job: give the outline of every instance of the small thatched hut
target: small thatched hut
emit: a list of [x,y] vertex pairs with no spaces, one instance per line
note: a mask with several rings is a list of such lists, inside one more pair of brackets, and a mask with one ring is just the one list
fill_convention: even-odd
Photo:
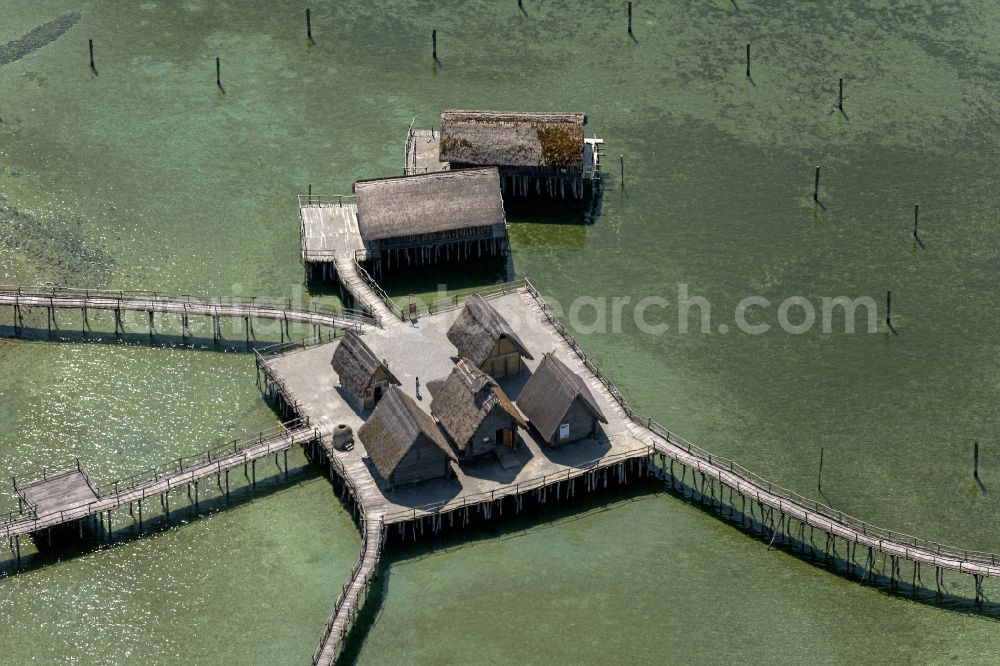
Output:
[[377,404],[391,385],[400,385],[399,381],[389,370],[385,362],[380,361],[370,348],[355,331],[351,330],[344,335],[333,354],[331,366],[338,376],[344,392],[363,409],[371,409]]
[[459,357],[466,359],[474,366],[489,375],[497,378],[505,376],[519,374],[521,367],[521,358],[534,359],[526,347],[505,319],[486,301],[475,293],[465,304],[458,317],[448,331],[447,337],[456,347]]
[[585,181],[592,184],[599,175],[599,160],[595,150],[599,140],[585,140],[584,132],[587,116],[581,113],[511,112],[459,110],[447,110],[441,113],[440,160],[448,163],[453,170],[491,166],[499,167],[503,192],[514,194],[544,193],[548,195],[565,197],[567,187],[573,197],[583,198]]
[[497,382],[464,360],[460,360],[445,381],[428,385],[433,397],[430,407],[432,413],[438,420],[463,458],[468,458],[493,452],[500,446],[514,448],[517,443],[517,426],[526,427],[524,420]]
[[377,270],[394,266],[430,263],[445,260],[456,260],[500,254],[507,244],[507,226],[500,189],[499,176],[495,167],[457,172],[447,171],[409,176],[360,181],[353,184],[357,199],[357,215],[359,230],[369,260],[375,263]]
[[517,405],[545,442],[554,447],[569,442],[594,436],[599,422],[608,423],[588,386],[580,376],[573,372],[551,352],[544,355],[539,365],[523,388],[517,399]]
[[408,484],[449,476],[451,472],[450,462],[458,462],[444,435],[429,414],[420,409],[416,402],[393,385],[387,392],[369,418],[359,429],[358,436],[374,466],[389,489]]

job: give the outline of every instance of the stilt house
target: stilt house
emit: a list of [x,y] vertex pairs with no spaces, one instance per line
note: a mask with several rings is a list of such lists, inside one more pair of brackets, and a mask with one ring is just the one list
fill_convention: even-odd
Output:
[[599,145],[603,142],[596,139],[586,140],[583,131],[588,117],[582,113],[508,112],[461,110],[447,110],[441,113],[441,125],[439,159],[449,163],[451,170],[495,166],[499,168],[502,193],[515,195],[544,194],[549,196],[583,198],[586,187],[599,183],[600,175]]
[[379,272],[397,266],[419,265],[449,260],[461,260],[501,254],[507,246],[507,226],[499,184],[499,176],[495,167],[457,172],[449,171],[355,182],[354,189],[357,199],[357,213],[358,225],[367,258]]
[[457,462],[457,458],[442,432],[429,414],[420,409],[416,402],[393,385],[386,393],[366,422],[359,429],[358,436],[375,468],[390,490],[399,486],[433,479],[449,477],[451,471],[450,462]]
[[466,359],[474,366],[490,376],[497,378],[509,375],[516,375],[521,371],[521,358],[533,359],[524,344],[503,317],[485,300],[475,293],[465,304],[458,317],[448,331],[447,337],[456,347],[459,357]]
[[390,371],[386,363],[379,360],[371,349],[355,331],[351,330],[344,335],[333,354],[331,365],[338,377],[342,388],[349,398],[364,410],[375,407],[391,385],[400,385],[399,381]]
[[608,423],[593,395],[583,379],[570,369],[551,352],[544,355],[539,365],[523,388],[517,399],[517,405],[544,441],[554,447],[577,440],[592,437],[596,434],[598,423]]
[[497,382],[464,360],[460,360],[447,378],[442,382],[435,382],[428,386],[433,396],[430,407],[433,415],[437,418],[463,459],[494,452],[500,445],[513,449],[517,443],[517,426],[526,427],[524,420]]

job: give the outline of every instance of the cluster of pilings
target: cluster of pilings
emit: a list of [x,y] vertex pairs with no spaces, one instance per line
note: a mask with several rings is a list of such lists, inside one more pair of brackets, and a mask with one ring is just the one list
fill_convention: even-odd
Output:
[[571,198],[582,199],[587,195],[587,187],[580,173],[565,175],[551,175],[547,174],[529,175],[501,174],[501,191],[503,195],[521,196],[538,195],[544,194],[550,197],[560,197],[565,199],[568,191]]
[[459,262],[474,258],[494,257],[503,255],[508,249],[506,237],[495,237],[467,240],[451,240],[416,246],[382,248],[369,260],[374,266],[376,274],[381,276],[382,272],[394,268],[429,265],[453,261]]
[[505,494],[477,496],[459,504],[447,505],[435,511],[415,510],[409,518],[406,512],[386,515],[387,534],[399,542],[416,541],[419,536],[432,536],[462,529],[477,528],[494,521],[530,513],[549,506],[565,503],[599,492],[627,487],[630,479],[637,484],[642,480],[652,478],[652,455],[634,457],[590,470],[568,478],[566,474],[552,475],[551,481],[537,485],[529,482],[530,488],[521,490],[516,485]]

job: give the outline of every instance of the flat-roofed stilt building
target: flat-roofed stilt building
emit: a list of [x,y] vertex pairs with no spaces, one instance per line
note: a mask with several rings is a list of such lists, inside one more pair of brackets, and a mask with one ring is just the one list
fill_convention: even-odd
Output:
[[499,175],[496,168],[485,168],[358,181],[354,185],[357,202],[357,222],[365,250],[364,255],[379,272],[401,266],[429,264],[441,261],[458,261],[500,255],[507,249],[507,224],[500,189]]
[[569,197],[578,199],[594,195],[600,186],[600,163],[602,139],[585,139],[584,128],[588,118],[585,113],[507,112],[471,110],[447,110],[442,112],[439,142],[439,159],[453,171],[495,165],[499,170],[502,192],[506,195],[526,195],[533,194],[564,198]]

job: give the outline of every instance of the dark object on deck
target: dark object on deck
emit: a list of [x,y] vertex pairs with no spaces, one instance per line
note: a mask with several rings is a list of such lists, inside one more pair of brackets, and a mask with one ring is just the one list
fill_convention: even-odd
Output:
[[458,260],[501,254],[507,245],[507,228],[497,170],[490,168],[459,171],[449,171],[355,182],[354,189],[357,199],[357,215],[359,231],[370,261],[375,262],[377,271],[401,264],[420,264],[454,259]]
[[353,448],[354,438],[354,434],[352,429],[349,425],[343,424],[338,424],[335,428],[332,434],[332,445],[336,450],[343,451]]
[[366,422],[360,427],[358,434],[375,468],[390,489],[406,484],[448,477],[451,471],[450,463],[458,461],[444,435],[430,415],[419,408],[413,399],[406,395],[394,385],[387,392]]
[[499,377],[518,374],[521,369],[521,358],[533,359],[531,354],[506,320],[486,301],[479,294],[475,294],[466,301],[461,312],[447,333],[448,340],[454,344],[460,357],[466,359],[474,366],[483,372],[494,377]]
[[570,196],[583,198],[585,186],[598,187],[600,178],[599,139],[585,139],[584,130],[588,117],[583,113],[521,112],[505,112],[474,110],[445,110],[441,115],[439,161],[448,163],[451,170],[496,166],[499,170],[504,194],[526,195],[531,193],[565,197],[568,189]]
[[814,201],[818,203],[819,182],[820,178],[820,167],[818,164],[815,169],[814,195]]
[[342,388],[357,405],[366,410],[375,407],[391,385],[400,385],[399,381],[390,371],[386,364],[380,360],[356,332],[349,330],[344,336],[334,352],[331,362],[332,367],[339,377]]
[[496,381],[466,361],[460,360],[446,380],[433,389],[433,399],[430,406],[432,414],[436,417],[462,457],[467,458],[494,452],[500,446],[515,448],[518,426],[527,427],[524,419]]
[[595,435],[599,422],[608,423],[593,395],[583,379],[572,371],[551,352],[544,355],[541,362],[522,390],[517,400],[517,406],[538,432],[544,441],[553,447]]

